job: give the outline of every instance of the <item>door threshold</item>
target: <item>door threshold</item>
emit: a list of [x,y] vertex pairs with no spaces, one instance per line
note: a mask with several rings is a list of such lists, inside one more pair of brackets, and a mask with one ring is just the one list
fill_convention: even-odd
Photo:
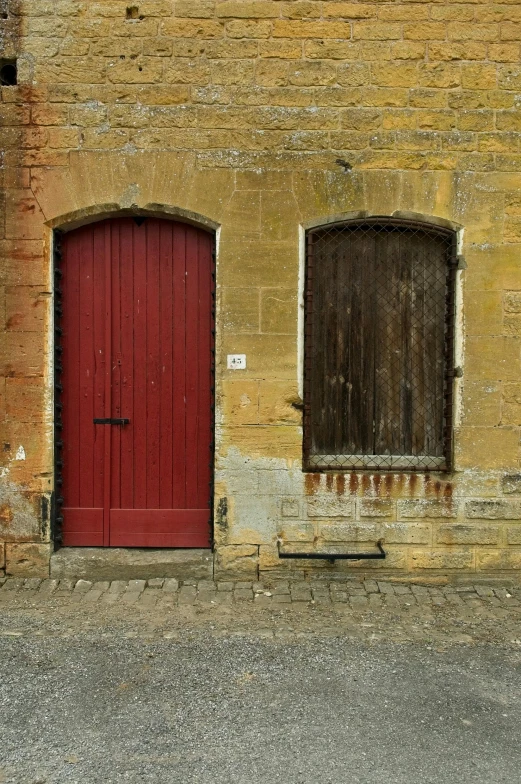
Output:
[[50,570],[51,578],[60,579],[116,580],[147,579],[158,577],[185,579],[213,579],[213,552],[209,549],[169,549],[127,548],[64,547],[51,555]]

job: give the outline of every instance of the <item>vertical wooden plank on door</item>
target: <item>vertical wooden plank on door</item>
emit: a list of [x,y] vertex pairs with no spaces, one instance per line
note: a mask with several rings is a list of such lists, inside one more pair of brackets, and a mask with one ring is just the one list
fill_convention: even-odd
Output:
[[[93,382],[95,386],[95,396],[94,417],[105,417],[106,405],[106,388],[104,374],[106,368],[110,366],[110,346],[106,346],[106,333],[105,312],[106,306],[105,293],[106,270],[102,245],[103,235],[102,227],[97,226],[94,232],[94,243],[93,247],[94,259],[94,301],[93,305],[94,317],[94,346],[93,351],[94,361]],[[94,506],[103,508],[104,502],[104,445],[105,434],[102,428],[94,425],[91,417],[88,423],[94,438],[95,449],[92,457],[94,477]],[[86,232],[90,231],[92,227],[85,227]],[[102,360],[98,368],[98,359]],[[83,452],[83,443],[79,447]]]
[[63,368],[62,381],[64,464],[62,473],[63,481],[64,507],[63,544],[68,545],[103,544],[103,491],[101,481],[103,470],[103,437],[99,438],[92,420],[104,403],[104,388],[98,379],[104,368],[103,315],[103,289],[99,290],[100,280],[103,280],[103,267],[96,254],[97,235],[88,227],[63,236],[63,311],[62,328]]
[[173,420],[172,424],[173,434],[173,508],[186,508],[186,422],[185,411],[186,389],[186,373],[185,369],[186,355],[186,226],[177,223],[174,227],[173,246],[173,333],[174,337],[173,360]]
[[[101,235],[103,242],[103,258],[105,266],[105,350],[106,354],[105,363],[105,408],[104,417],[111,417],[111,393],[112,371],[111,345],[112,333],[112,281],[111,258],[111,225],[108,221],[102,227]],[[104,482],[103,486],[104,492],[104,515],[103,544],[107,547],[110,543],[110,525],[111,451],[112,427],[102,425],[105,439]]]
[[94,464],[93,443],[96,439],[97,434],[93,428],[93,419],[96,415],[96,404],[94,391],[96,378],[96,368],[99,361],[103,367],[106,360],[104,346],[95,345],[94,325],[100,314],[95,312],[99,307],[99,301],[96,295],[94,281],[94,262],[97,257],[99,233],[83,232],[80,234],[79,263],[80,308],[79,319],[80,395],[79,441],[81,452],[87,459],[81,459],[81,472],[79,480],[79,507],[88,508],[93,506],[94,484]]
[[[121,233],[122,223],[119,219],[110,222],[110,262],[111,290],[111,320],[112,324],[111,333],[111,403],[109,416],[119,418],[123,416],[121,412],[122,359],[122,342],[121,293],[120,283],[122,274],[120,257],[121,249]],[[121,506],[121,469],[122,427],[111,427],[110,488],[110,508]]]
[[134,508],[134,436],[136,424],[135,420],[134,397],[134,323],[135,303],[133,257],[133,233],[131,224],[128,220],[119,222],[119,284],[121,317],[120,321],[121,327],[121,417],[131,418],[130,425],[120,428],[120,451],[118,456],[120,464],[120,508]]
[[159,477],[160,473],[161,401],[160,379],[161,337],[160,323],[163,297],[161,296],[159,266],[159,220],[149,219],[143,224],[134,228],[135,234],[146,233],[147,305],[146,356],[146,502],[146,509],[160,509],[160,489]]
[[199,328],[198,351],[198,385],[199,389],[197,454],[198,476],[197,496],[194,504],[199,508],[203,508],[209,503],[210,495],[211,467],[211,458],[209,438],[211,433],[212,401],[210,359],[212,346],[213,313],[212,302],[212,270],[210,266],[212,262],[212,243],[209,235],[199,232],[198,239],[198,285],[199,297],[198,318]]
[[134,224],[130,227],[133,237],[131,268],[134,279],[134,316],[133,347],[134,357],[133,368],[134,390],[134,406],[132,415],[133,447],[133,460],[131,468],[134,480],[134,508],[145,509],[147,505],[147,422],[148,410],[147,387],[147,301],[147,262],[146,231]]
[[160,312],[160,391],[161,431],[159,467],[159,508],[164,509],[173,508],[173,431],[172,427],[173,417],[173,295],[173,223],[166,221],[159,221],[159,260],[161,301]]
[[187,225],[186,232],[186,320],[190,327],[186,332],[185,341],[185,368],[186,380],[185,403],[186,433],[186,487],[185,494],[187,508],[197,508],[197,491],[199,478],[198,441],[200,380],[198,371],[199,367],[198,353],[200,349],[200,333],[201,329],[200,316],[199,264],[198,231]]

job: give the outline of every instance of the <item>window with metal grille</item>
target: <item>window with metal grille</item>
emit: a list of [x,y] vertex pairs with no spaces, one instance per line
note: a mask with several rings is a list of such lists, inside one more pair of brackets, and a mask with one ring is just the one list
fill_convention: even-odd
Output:
[[322,227],[308,231],[305,302],[304,443],[304,470],[380,469],[385,470],[449,470],[451,461],[454,303],[455,274],[457,265],[455,233],[445,228],[419,223],[377,218]]

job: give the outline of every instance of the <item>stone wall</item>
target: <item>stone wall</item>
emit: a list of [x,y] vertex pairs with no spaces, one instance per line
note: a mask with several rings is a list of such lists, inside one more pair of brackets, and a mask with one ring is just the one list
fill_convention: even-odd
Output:
[[[5,329],[1,349],[0,574],[45,574],[50,553],[50,509],[53,486],[51,230],[128,211],[173,215],[218,229],[217,396],[215,539],[220,576],[309,570],[311,562],[278,561],[276,538],[293,548],[369,547],[382,536],[389,556],[385,561],[331,566],[316,561],[312,568],[340,574],[347,569],[378,569],[393,573],[471,570],[508,571],[521,567],[521,299],[520,2],[351,2],[311,0],[102,0],[3,0],[1,24],[5,58],[18,57],[18,86],[2,87],[3,209],[0,288],[1,318]],[[459,274],[458,362],[464,373],[456,382],[455,469],[452,474],[409,475],[360,472],[306,475],[301,470],[301,415],[291,404],[300,400],[299,274],[305,228],[362,213],[440,219],[458,230],[467,269]],[[226,371],[227,353],[246,353],[246,371]],[[336,163],[338,157],[352,165],[348,172]]]

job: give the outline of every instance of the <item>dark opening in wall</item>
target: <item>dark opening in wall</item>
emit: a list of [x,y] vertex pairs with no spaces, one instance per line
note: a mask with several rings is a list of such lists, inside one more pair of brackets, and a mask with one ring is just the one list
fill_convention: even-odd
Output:
[[144,16],[139,14],[139,6],[130,6],[126,8],[126,18],[132,20],[143,20]]
[[0,84],[3,86],[12,86],[17,84],[17,62],[15,58],[11,60],[0,60]]

